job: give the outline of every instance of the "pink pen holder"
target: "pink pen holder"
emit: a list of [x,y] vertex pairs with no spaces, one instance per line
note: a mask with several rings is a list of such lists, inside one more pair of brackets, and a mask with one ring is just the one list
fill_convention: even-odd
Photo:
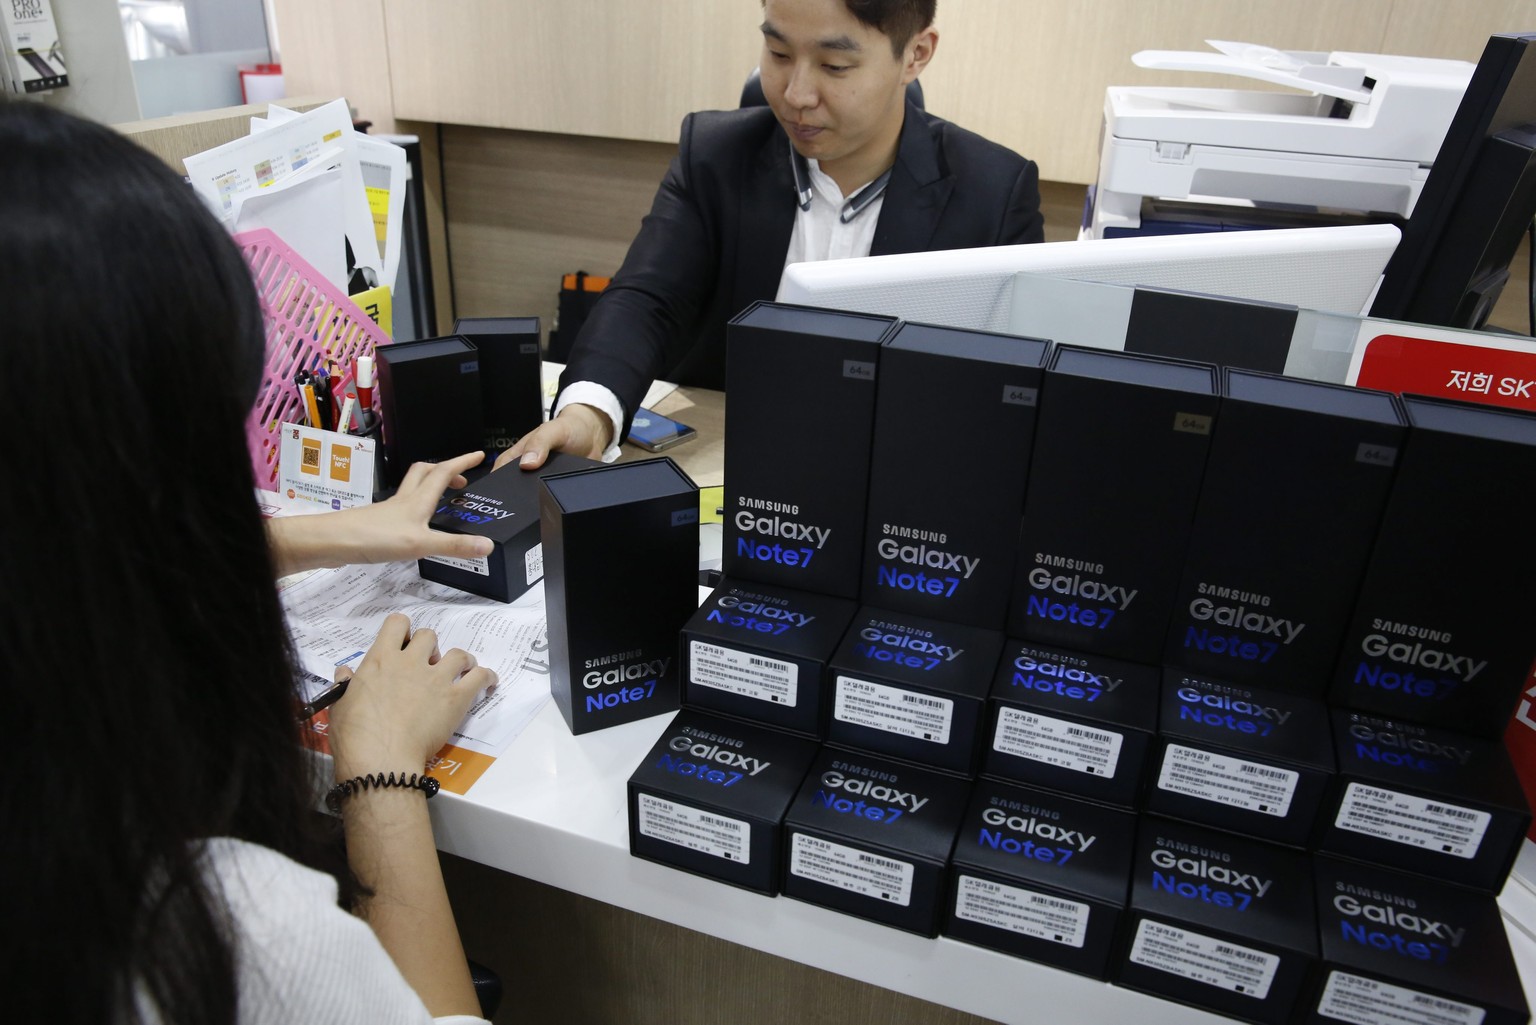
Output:
[[390,339],[358,306],[268,229],[256,229],[233,236],[250,266],[264,314],[266,330],[266,360],[261,384],[245,427],[257,485],[266,490],[278,489],[279,425],[305,421],[304,405],[293,382],[297,371],[335,368],[342,375],[345,388],[351,389],[351,370],[358,356],[371,356],[377,346],[389,344]]

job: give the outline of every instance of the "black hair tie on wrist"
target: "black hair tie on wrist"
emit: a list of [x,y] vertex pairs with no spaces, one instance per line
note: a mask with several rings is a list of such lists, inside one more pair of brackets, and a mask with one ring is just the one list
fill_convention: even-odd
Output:
[[387,774],[380,773],[361,775],[336,784],[326,793],[325,802],[331,812],[338,813],[343,800],[363,790],[391,788],[416,789],[422,791],[428,800],[436,795],[440,788],[439,781],[427,775],[415,773],[408,775],[391,772]]

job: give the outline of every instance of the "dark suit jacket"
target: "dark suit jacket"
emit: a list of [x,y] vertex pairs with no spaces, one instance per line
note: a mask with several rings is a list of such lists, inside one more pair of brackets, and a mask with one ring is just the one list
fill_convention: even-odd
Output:
[[[768,107],[691,114],[683,120],[679,148],[620,270],[593,308],[577,337],[561,386],[583,379],[606,385],[622,400],[626,415],[621,440],[648,386],[658,378],[719,389],[724,387],[726,322],[753,302],[776,296],[796,212],[788,140]],[[1036,164],[909,104],[871,250],[874,255],[1036,242],[1043,238]]]

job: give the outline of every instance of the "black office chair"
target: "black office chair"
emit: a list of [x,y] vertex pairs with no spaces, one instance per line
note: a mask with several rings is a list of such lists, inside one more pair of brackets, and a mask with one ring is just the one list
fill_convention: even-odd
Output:
[[493,1019],[503,995],[503,985],[499,974],[469,958],[468,964],[475,993],[481,1008],[482,1017],[488,1020]]
[[[741,108],[767,105],[760,79],[760,68],[754,68],[746,79],[742,89],[739,104]],[[919,80],[913,80],[906,88],[907,100],[920,109],[924,109],[923,92]]]

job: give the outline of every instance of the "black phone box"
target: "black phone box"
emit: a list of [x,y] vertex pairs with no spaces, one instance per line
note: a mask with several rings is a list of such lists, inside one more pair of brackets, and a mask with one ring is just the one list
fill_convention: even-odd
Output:
[[1106,980],[1127,899],[1137,819],[1129,813],[1040,791],[991,781],[977,782],[953,852],[943,934],[959,940]]
[[1144,798],[1144,809],[1186,821],[1298,847],[1310,843],[1319,810],[1332,785],[1335,767],[1325,704],[1315,697],[1228,683],[1168,668],[1165,672],[1159,719],[1159,741]]
[[461,489],[447,491],[428,524],[434,531],[490,537],[495,546],[489,557],[470,559],[435,556],[417,560],[420,578],[504,602],[513,602],[544,577],[543,554],[539,523],[539,481],[541,477],[601,465],[582,457],[553,451],[540,469],[527,472],[514,465],[490,473]]
[[858,596],[880,346],[899,322],[883,317],[757,301],[727,324],[727,387],[723,569],[726,576],[852,599]]
[[1357,712],[1336,709],[1331,719],[1339,771],[1336,787],[1320,813],[1319,850],[1495,893],[1502,888],[1531,822],[1531,813],[1509,754],[1501,741],[1484,739]]
[[1001,630],[1010,591],[1043,366],[1049,349],[1048,341],[953,328],[903,323],[881,351],[863,564],[862,601],[881,608]]
[[702,604],[682,629],[680,655],[685,705],[731,715],[820,739],[827,692],[825,668],[858,608],[849,600],[752,583],[739,583],[726,578]]
[[931,938],[937,934],[944,903],[946,869],[971,788],[968,780],[869,755],[823,747],[785,817],[785,872],[782,894]]
[[1318,856],[1314,864],[1322,962],[1316,988],[1300,1020],[1311,1025],[1331,1025],[1339,1021],[1480,1023],[1484,1025],[1524,1025],[1529,1019],[1529,1009],[1498,905],[1492,896],[1472,894],[1428,879],[1337,859]]
[[630,854],[770,895],[777,894],[782,873],[782,822],[819,748],[815,742],[753,725],[685,709],[675,718],[627,781]]
[[1117,984],[1242,1020],[1277,1025],[1287,1022],[1312,978],[1319,956],[1312,873],[1307,855],[1297,851],[1148,816],[1141,820],[1131,887],[1129,926]]
[[384,481],[387,487],[396,488],[411,464],[420,461],[441,461],[481,449],[482,439],[482,406],[479,352],[466,338],[455,335],[379,346],[374,352],[385,450]]
[[1536,576],[1536,533],[1530,529],[1530,510],[1536,506],[1536,414],[1418,397],[1402,399],[1411,428],[1334,678],[1333,703],[1392,718],[1432,723],[1440,728],[1489,737],[1502,736],[1536,654],[1536,598],[1530,583]]
[[1297,307],[1267,302],[1138,285],[1133,293],[1125,338],[1125,351],[1279,373],[1285,369],[1299,313]]
[[867,607],[860,608],[826,671],[831,689],[825,734],[828,743],[886,755],[965,774],[973,773],[980,739],[986,724],[986,698],[1004,639],[1000,632]]
[[1160,669],[1093,655],[1068,652],[1010,639],[995,674],[990,695],[994,711],[989,742],[984,744],[982,773],[987,776],[1125,807],[1134,807],[1141,792],[1146,764],[1156,733],[1161,680]]
[[1390,394],[1226,368],[1219,428],[1213,438],[1166,647],[1166,662],[1227,680],[1324,697],[1392,481],[1393,469],[1407,429],[1399,406]]
[[473,341],[480,354],[484,434],[483,447],[493,456],[510,447],[543,422],[543,394],[540,346],[541,326],[539,317],[482,317],[456,319],[454,333]]
[[552,695],[573,734],[580,734],[675,710],[679,706],[680,680],[676,659],[679,631],[698,605],[698,495],[696,485],[668,458],[633,462],[617,463],[541,478],[540,513],[545,566],[545,592]]
[[1046,371],[1033,452],[1008,623],[1009,635],[1043,644],[1150,664],[1160,662],[1219,401],[1215,367],[1122,353],[1057,346]]

